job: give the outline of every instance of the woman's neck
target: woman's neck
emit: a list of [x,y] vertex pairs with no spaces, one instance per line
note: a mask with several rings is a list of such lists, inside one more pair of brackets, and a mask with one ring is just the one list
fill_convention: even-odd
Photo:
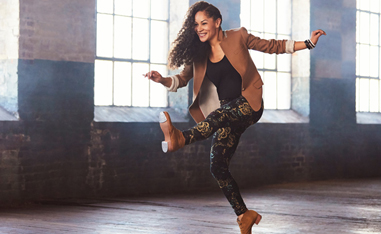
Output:
[[212,49],[217,46],[219,46],[220,42],[221,43],[223,35],[223,33],[221,29],[219,29],[218,33],[210,40],[208,41],[210,45],[212,48]]

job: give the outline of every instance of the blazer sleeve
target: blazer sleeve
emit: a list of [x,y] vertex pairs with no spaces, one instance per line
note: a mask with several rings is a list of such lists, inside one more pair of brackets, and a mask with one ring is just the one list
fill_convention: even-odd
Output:
[[[253,35],[248,33],[246,29],[247,28],[242,27],[240,30],[243,41],[246,45],[248,49],[251,49],[271,54],[274,53],[279,54],[289,52],[294,52],[292,51],[286,51],[286,45],[291,44],[286,42],[288,42],[288,40],[278,40],[272,39],[270,40],[262,39]],[[293,40],[289,42],[293,43]]]
[[177,89],[183,87],[184,87],[188,84],[189,80],[193,78],[193,64],[189,64],[191,65],[185,65],[183,69],[180,73],[170,77],[168,77],[172,79],[172,83],[171,87],[168,88],[168,91],[173,92],[177,92]]

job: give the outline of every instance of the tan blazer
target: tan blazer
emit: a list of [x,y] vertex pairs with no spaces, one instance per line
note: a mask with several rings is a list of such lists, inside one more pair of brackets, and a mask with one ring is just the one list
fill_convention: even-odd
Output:
[[[255,111],[259,110],[261,106],[262,96],[262,87],[263,83],[255,65],[252,60],[250,55],[248,49],[252,49],[266,53],[292,53],[293,49],[294,41],[280,40],[265,40],[248,33],[246,29],[242,28],[224,31],[221,35],[223,38],[220,45],[225,55],[233,66],[241,76],[242,80],[242,96],[244,96]],[[220,107],[217,91],[215,86],[207,79],[205,79],[206,74],[207,58],[203,61],[196,61],[191,65],[186,65],[183,70],[172,78],[172,83],[176,83],[174,91],[178,88],[186,86],[191,78],[194,78],[193,95],[193,102],[189,108],[190,114],[197,123],[205,119],[208,114]]]

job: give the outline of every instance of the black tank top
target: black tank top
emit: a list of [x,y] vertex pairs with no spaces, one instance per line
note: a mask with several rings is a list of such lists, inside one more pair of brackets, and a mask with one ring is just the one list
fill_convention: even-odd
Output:
[[220,100],[231,99],[238,98],[241,94],[242,80],[240,75],[230,63],[225,55],[222,60],[216,63],[211,62],[208,58],[206,74],[209,79],[217,88],[218,95]]

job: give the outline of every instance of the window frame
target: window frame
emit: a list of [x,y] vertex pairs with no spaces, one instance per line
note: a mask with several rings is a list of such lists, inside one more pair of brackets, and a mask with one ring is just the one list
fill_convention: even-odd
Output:
[[[137,63],[142,64],[147,64],[148,68],[147,72],[151,70],[151,66],[154,65],[167,66],[166,62],[161,63],[159,62],[152,62],[151,49],[152,42],[151,33],[152,21],[165,22],[167,26],[167,37],[166,35],[167,45],[166,52],[168,53],[170,45],[170,0],[167,1],[167,13],[168,11],[167,19],[165,20],[156,19],[152,18],[152,13],[151,9],[153,0],[149,0],[149,11],[148,17],[144,17],[134,16],[133,6],[134,0],[131,0],[131,16],[116,14],[115,9],[115,0],[113,0],[113,13],[108,13],[98,12],[98,0],[96,1],[95,16],[95,38],[96,36],[95,45],[95,62],[100,61],[108,61],[112,62],[112,79],[111,83],[112,87],[112,92],[111,105],[99,105],[95,103],[95,99],[96,94],[95,90],[95,83],[94,85],[94,106],[99,107],[105,106],[106,107],[127,107],[132,108],[136,107],[159,108],[167,108],[169,104],[168,92],[166,92],[166,106],[151,106],[151,93],[152,81],[148,81],[148,106],[137,106],[133,104],[133,91],[132,93],[133,85],[133,64]],[[125,62],[131,64],[131,88],[132,89],[128,90],[130,97],[131,102],[130,105],[115,105],[115,62]],[[114,46],[115,42],[115,16],[127,17],[131,19],[131,58],[121,58],[115,57],[115,50]],[[98,33],[98,14],[111,15],[113,19],[112,40],[113,45],[112,48],[112,57],[98,56],[97,52],[98,44],[97,37]],[[144,60],[140,59],[134,59],[133,56],[133,19],[139,19],[148,20],[148,29],[149,33],[148,42],[148,59]],[[166,68],[165,74],[168,74],[168,68]],[[96,75],[94,71],[94,82],[96,83],[95,79]]]
[[[361,6],[366,1],[360,2],[362,1],[357,0],[356,5],[356,108],[356,113],[381,113],[381,82],[380,78],[381,68],[380,64],[381,60],[380,52],[381,48],[381,4],[380,2],[377,11],[371,10],[375,8],[372,8],[369,4],[369,9],[365,9]],[[370,63],[372,59],[372,55],[371,51],[372,47],[377,47],[377,61],[378,66],[377,70],[378,76],[372,76],[372,67]],[[361,28],[362,24],[362,17],[365,13],[368,17],[369,23],[369,27],[364,31],[369,31],[369,36],[366,40],[367,42],[363,41],[363,37],[361,33],[364,29]],[[377,29],[377,43],[372,43],[372,37],[371,33],[372,23],[371,17],[372,15],[377,17],[378,26]],[[368,57],[369,61],[368,66],[368,71],[363,71],[363,65],[361,61],[364,47],[368,50]],[[375,88],[370,84],[375,80],[378,84],[376,88],[378,89],[376,96],[377,104],[373,106],[372,100],[374,100],[374,97],[372,97],[372,88]],[[368,83],[368,89],[365,93],[361,86],[366,84],[364,83]],[[368,100],[366,106],[363,99]],[[367,96],[363,97],[366,92]]]
[[[260,52],[250,50],[251,57],[255,63],[257,59],[252,55],[257,53],[262,53],[263,58],[263,67],[257,67],[258,72],[259,72],[264,82],[263,91],[264,100],[266,97],[266,77],[265,73],[270,72],[276,73],[275,76],[275,108],[268,108],[268,105],[265,104],[265,109],[270,110],[292,110],[292,82],[293,78],[292,73],[292,55],[271,55]],[[278,31],[278,12],[279,11],[278,2],[280,0],[275,0],[276,5],[275,16],[276,14],[275,25],[275,33],[267,31],[265,27],[265,14],[263,14],[263,22],[262,31],[253,30],[251,25],[252,21],[251,17],[252,15],[252,8],[253,0],[245,0],[249,2],[250,8],[249,22],[243,22],[241,15],[241,26],[246,27],[249,33],[264,39],[275,39],[280,40],[285,38],[292,39],[293,25],[292,17],[293,0],[290,0],[290,23],[289,21],[290,29],[289,34],[285,34]],[[287,108],[279,108],[279,92],[280,92],[278,88],[279,84],[279,74],[285,74],[289,75],[289,89],[287,98],[290,99],[286,102],[288,102]],[[283,71],[279,70],[278,56],[289,56],[289,71]],[[275,68],[270,69],[265,67],[264,61],[266,60],[266,56],[275,56]],[[274,38],[267,38],[266,35],[274,35]],[[265,0],[261,0],[263,1],[263,8],[265,8]],[[242,0],[241,1],[241,10],[242,8]],[[284,38],[278,38],[281,36]]]

